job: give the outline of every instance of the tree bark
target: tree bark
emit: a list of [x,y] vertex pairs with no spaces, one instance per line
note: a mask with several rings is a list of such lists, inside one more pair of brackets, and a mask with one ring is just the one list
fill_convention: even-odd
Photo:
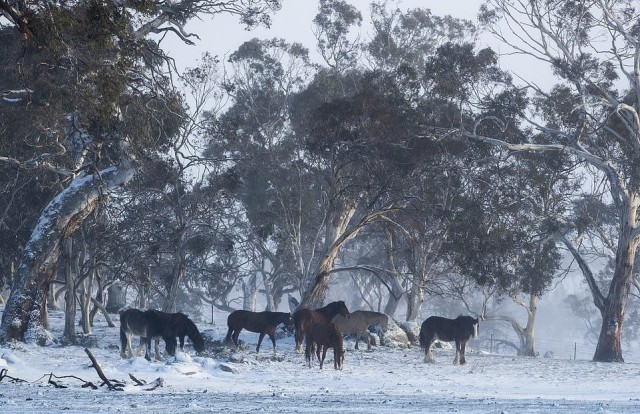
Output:
[[602,315],[602,324],[598,342],[593,360],[600,362],[624,362],[622,354],[621,337],[627,304],[633,278],[633,270],[639,241],[631,236],[631,226],[625,226],[620,237],[616,257],[616,264],[608,295],[605,300]]
[[112,167],[95,174],[77,178],[46,206],[30,239],[22,253],[12,292],[7,302],[0,326],[0,341],[12,340],[33,341],[41,345],[46,343],[47,336],[43,326],[46,309],[46,297],[58,260],[62,240],[72,235],[81,225],[86,217],[93,212],[104,195],[115,188],[123,185],[133,177],[135,170],[130,164],[123,164],[118,168]]
[[105,308],[107,312],[114,314],[118,313],[122,309],[126,306],[126,291],[120,282],[116,282],[109,286],[107,290],[107,302]]
[[60,261],[63,267],[63,272],[65,276],[65,323],[63,332],[63,336],[69,343],[74,343],[76,337],[75,330],[76,308],[75,285],[75,280],[71,263],[73,259],[73,239],[70,237],[63,241],[63,247],[62,256]]

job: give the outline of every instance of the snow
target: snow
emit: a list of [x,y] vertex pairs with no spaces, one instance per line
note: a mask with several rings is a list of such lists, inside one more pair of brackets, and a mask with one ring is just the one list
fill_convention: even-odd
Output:
[[[24,383],[15,383],[5,376],[0,382],[0,406],[3,413],[110,412],[178,412],[185,413],[224,412],[228,413],[245,412],[315,413],[320,412],[369,413],[375,412],[394,413],[454,412],[473,413],[589,413],[640,413],[640,396],[637,391],[640,363],[596,363],[584,360],[515,357],[477,352],[467,348],[467,366],[453,366],[453,349],[434,349],[435,364],[425,364],[420,348],[377,347],[371,352],[353,350],[354,342],[347,339],[344,370],[333,370],[332,352],[328,353],[324,371],[319,369],[317,362],[309,369],[302,355],[295,352],[293,337],[279,338],[275,355],[268,340],[264,341],[260,354],[255,353],[258,335],[244,330],[239,337],[246,345],[240,350],[231,349],[216,354],[209,347],[203,356],[197,356],[188,342],[184,353],[158,361],[147,361],[143,358],[122,359],[119,355],[119,329],[108,327],[99,315],[93,332],[99,346],[89,349],[108,378],[126,382],[123,392],[100,389],[80,388],[84,380],[100,385],[98,376],[82,346],[62,346],[54,343],[43,347],[32,344],[17,343],[0,345],[0,371],[6,369],[6,375],[28,381]],[[200,329],[208,339],[221,340],[226,333],[226,326],[197,323]],[[52,336],[61,337],[64,318],[62,312],[51,312]],[[150,386],[136,386],[129,374],[148,383],[160,378],[164,380],[162,387],[147,391]],[[48,382],[51,373],[55,382],[68,388],[56,388]]]

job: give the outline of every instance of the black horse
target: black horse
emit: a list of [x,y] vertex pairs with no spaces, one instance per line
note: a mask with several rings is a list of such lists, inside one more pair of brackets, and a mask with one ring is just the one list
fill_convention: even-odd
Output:
[[243,328],[251,332],[259,333],[259,337],[256,352],[259,352],[260,347],[265,335],[268,335],[272,342],[273,346],[273,352],[276,352],[275,347],[276,343],[275,332],[277,325],[284,324],[286,330],[292,330],[293,324],[290,313],[265,311],[261,312],[254,312],[242,310],[233,311],[227,318],[228,332],[224,342],[232,341],[238,347],[238,337]]
[[454,361],[455,365],[466,363],[465,356],[465,349],[467,341],[472,337],[476,337],[478,333],[479,320],[470,316],[459,316],[455,319],[450,319],[437,316],[431,316],[424,321],[421,326],[419,338],[421,347],[425,348],[425,362],[433,362],[431,350],[431,346],[434,340],[437,339],[448,342],[455,341],[456,345],[456,355]]
[[321,308],[314,310],[303,308],[296,310],[293,315],[293,320],[295,328],[294,339],[295,337],[296,350],[301,353],[302,351],[302,343],[305,336],[305,327],[312,322],[328,325],[335,316],[339,314],[346,317],[349,313],[348,309],[344,301],[335,301]]
[[[187,335],[193,344],[194,350],[199,353],[205,350],[204,339],[193,321],[186,315],[182,313],[170,313],[154,310],[153,310],[163,322],[167,333],[179,338],[180,344],[180,350],[184,353],[184,346],[185,338]],[[156,348],[160,339],[156,337]]]
[[[121,357],[126,358],[128,353],[129,357],[134,355],[131,345],[132,336],[136,335],[141,337],[141,347],[146,344],[145,358],[150,361],[151,345],[151,339],[154,338],[162,337],[165,343],[167,353],[172,356],[175,355],[177,344],[176,337],[167,325],[166,321],[162,318],[160,314],[152,310],[143,311],[131,308],[121,312],[120,319]],[[159,341],[156,341],[155,354],[155,359],[160,359],[159,346]]]

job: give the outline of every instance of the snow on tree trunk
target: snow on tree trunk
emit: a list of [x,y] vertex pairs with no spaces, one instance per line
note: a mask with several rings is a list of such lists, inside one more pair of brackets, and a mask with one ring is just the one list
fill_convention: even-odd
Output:
[[93,212],[104,195],[115,188],[123,185],[133,177],[135,171],[131,165],[127,164],[106,169],[95,175],[87,175],[77,178],[46,206],[26,246],[21,255],[12,290],[7,302],[0,326],[0,342],[12,339],[33,342],[44,345],[48,336],[42,324],[46,313],[46,299],[49,286],[54,275],[60,253],[62,241],[73,234],[81,225],[86,217]]

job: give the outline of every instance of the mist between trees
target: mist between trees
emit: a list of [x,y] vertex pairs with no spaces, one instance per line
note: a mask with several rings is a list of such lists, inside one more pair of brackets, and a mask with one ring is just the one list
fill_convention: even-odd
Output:
[[[96,311],[115,312],[125,305],[200,313],[208,309],[287,309],[287,296],[299,298],[302,307],[320,307],[329,296],[348,300],[353,309],[372,309],[418,323],[428,302],[441,299],[456,304],[436,309],[434,313],[462,312],[503,323],[516,334],[521,355],[536,355],[535,328],[538,303],[572,271],[586,283],[566,301],[597,334],[594,360],[623,362],[622,338],[635,332],[638,284],[635,274],[638,228],[640,130],[636,28],[637,14],[632,1],[566,2],[487,1],[480,12],[480,26],[422,9],[402,10],[391,4],[372,3],[368,33],[360,33],[362,13],[345,1],[321,0],[312,26],[318,44],[304,45],[279,39],[252,39],[230,53],[224,62],[206,53],[195,67],[178,74],[171,56],[163,49],[162,36],[175,36],[186,44],[198,41],[198,34],[185,31],[185,22],[231,12],[249,27],[267,23],[280,6],[279,0],[178,1],[162,6],[154,3],[97,1],[61,4],[0,1],[4,18],[0,32],[0,88],[1,281],[7,299],[0,329],[1,339],[46,342],[46,307],[64,306],[67,312],[66,341],[74,342],[77,318],[88,333]],[[477,45],[479,29],[491,34],[507,49],[542,61],[557,82],[549,91],[502,69],[497,52]],[[322,62],[311,62],[308,48],[318,48]],[[517,310],[503,313],[501,305],[509,300]]]

